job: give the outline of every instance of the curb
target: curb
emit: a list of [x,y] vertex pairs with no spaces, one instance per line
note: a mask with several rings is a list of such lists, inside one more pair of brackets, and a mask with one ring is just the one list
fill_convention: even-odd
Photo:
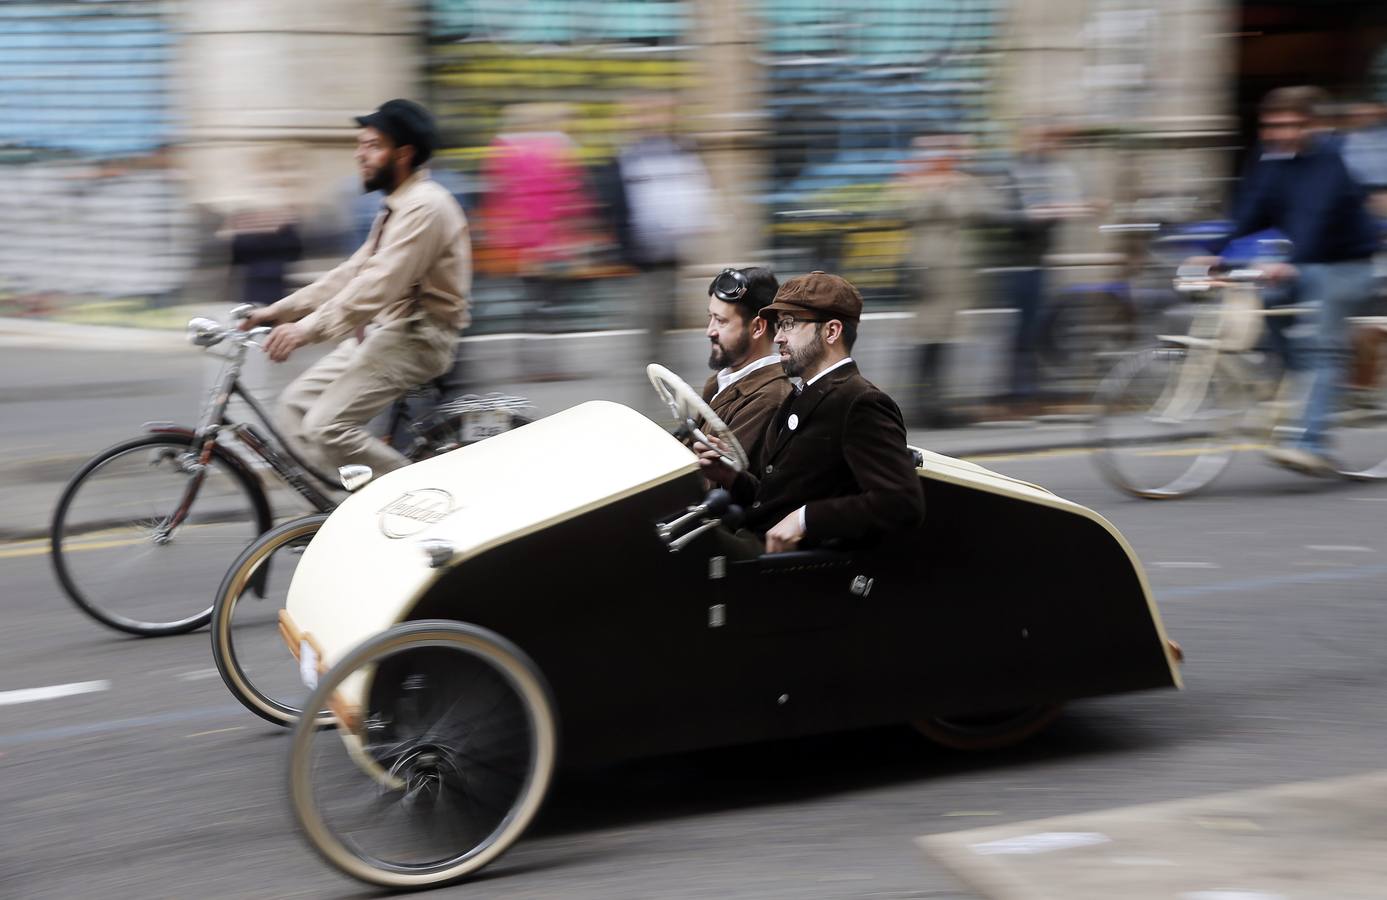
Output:
[[23,340],[25,346],[40,347],[62,347],[112,350],[116,351],[136,349],[170,352],[187,349],[187,342],[181,330],[146,329],[71,323],[13,317],[0,317],[0,344],[13,337]]

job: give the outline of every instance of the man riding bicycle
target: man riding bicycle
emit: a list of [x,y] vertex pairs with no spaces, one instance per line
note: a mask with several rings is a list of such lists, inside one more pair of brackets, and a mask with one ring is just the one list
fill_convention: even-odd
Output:
[[368,432],[365,424],[406,391],[451,369],[457,333],[468,323],[467,302],[471,280],[471,250],[466,217],[454,197],[422,168],[438,143],[437,128],[428,110],[410,100],[394,99],[355,121],[360,125],[355,156],[366,192],[380,190],[387,196],[366,241],[349,259],[309,285],[254,313],[240,327],[275,324],[264,345],[270,360],[283,362],[304,345],[345,338],[338,347],[289,385],[281,398],[278,417],[287,435],[309,453],[310,460],[335,468],[349,464],[366,464],[377,474],[404,466],[407,458]]

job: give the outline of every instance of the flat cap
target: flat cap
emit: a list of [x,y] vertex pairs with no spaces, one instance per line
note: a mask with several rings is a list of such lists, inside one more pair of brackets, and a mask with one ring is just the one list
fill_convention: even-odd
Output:
[[807,314],[820,319],[835,319],[856,322],[861,318],[863,300],[858,290],[844,278],[817,270],[805,275],[789,279],[780,286],[771,304],[761,310],[761,315],[777,312],[803,315]]

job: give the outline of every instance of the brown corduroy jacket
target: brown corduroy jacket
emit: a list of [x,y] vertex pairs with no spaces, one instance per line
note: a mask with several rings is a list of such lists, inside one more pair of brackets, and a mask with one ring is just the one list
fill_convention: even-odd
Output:
[[709,378],[702,391],[703,398],[732,430],[745,451],[749,460],[755,460],[771,420],[787,397],[793,392],[794,387],[779,365],[768,365],[753,371],[719,392],[716,375]]

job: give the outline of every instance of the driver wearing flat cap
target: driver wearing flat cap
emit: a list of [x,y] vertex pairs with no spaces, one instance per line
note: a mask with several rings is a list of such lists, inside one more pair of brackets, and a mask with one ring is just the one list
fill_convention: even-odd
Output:
[[437,128],[427,109],[412,101],[396,99],[355,120],[360,125],[355,156],[366,192],[380,190],[387,196],[365,244],[343,263],[308,286],[252,314],[241,327],[275,323],[264,347],[271,360],[282,362],[302,345],[340,340],[338,347],[289,385],[281,398],[278,418],[288,435],[317,463],[331,467],[364,463],[378,474],[406,465],[406,457],[368,432],[366,424],[408,389],[441,376],[452,367],[457,334],[468,323],[467,302],[471,280],[471,249],[466,218],[454,197],[422,168],[438,144]]
[[863,302],[855,287],[841,277],[816,271],[784,282],[761,315],[775,326],[774,342],[787,375],[801,380],[800,389],[788,396],[768,426],[761,448],[746,472],[733,472],[716,449],[697,445],[705,475],[729,490],[746,509],[746,528],[764,537],[766,552],[780,552],[830,543],[856,547],[921,524],[924,514],[923,492],[907,443],[901,412],[893,400],[861,375],[850,353],[855,340]]

